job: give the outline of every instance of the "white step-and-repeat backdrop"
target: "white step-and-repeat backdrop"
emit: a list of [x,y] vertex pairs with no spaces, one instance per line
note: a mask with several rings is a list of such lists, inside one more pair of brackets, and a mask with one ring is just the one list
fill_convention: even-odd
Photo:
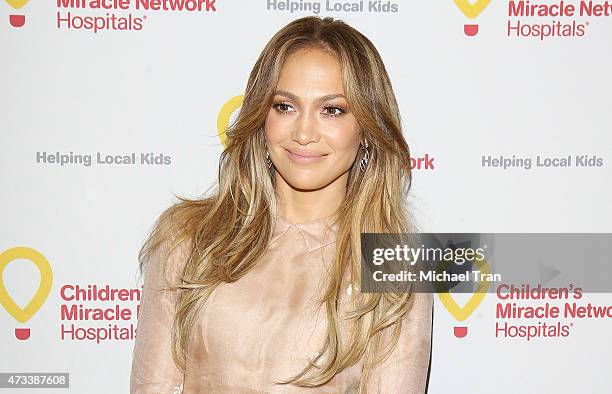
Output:
[[[70,373],[70,389],[24,389],[20,392],[127,393],[141,284],[137,275],[137,252],[155,217],[173,201],[172,192],[195,197],[216,181],[217,162],[223,146],[218,131],[239,108],[248,73],[267,40],[287,22],[305,15],[338,16],[374,41],[386,64],[400,105],[405,133],[415,158],[412,204],[425,232],[612,232],[612,46],[612,3],[608,1],[322,0],[5,0],[0,3],[0,220],[0,336],[2,373],[53,372]],[[612,310],[598,317],[591,313],[553,318],[510,318],[496,315],[496,305],[506,302],[494,293],[436,297],[430,393],[512,393],[516,392],[607,393],[611,390]],[[612,306],[611,294],[586,294],[577,302],[586,308]],[[568,300],[518,300],[519,305],[562,304]]]

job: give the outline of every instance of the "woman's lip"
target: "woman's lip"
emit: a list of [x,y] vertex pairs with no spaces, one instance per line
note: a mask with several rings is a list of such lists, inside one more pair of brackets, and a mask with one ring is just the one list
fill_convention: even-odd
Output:
[[324,159],[327,155],[319,155],[303,156],[285,149],[286,152],[290,159],[296,162],[301,163],[313,163],[318,162]]

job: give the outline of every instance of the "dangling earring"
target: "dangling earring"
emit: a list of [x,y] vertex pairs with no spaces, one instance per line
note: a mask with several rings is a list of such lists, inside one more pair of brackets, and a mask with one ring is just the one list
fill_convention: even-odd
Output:
[[271,168],[272,164],[273,164],[270,158],[270,156],[268,151],[266,148],[266,158],[265,160],[268,167],[269,168]]
[[369,153],[367,139],[365,142],[365,146],[362,148],[361,149],[365,150],[365,153],[363,157],[360,161],[359,165],[362,172],[365,172],[368,164],[369,158]]

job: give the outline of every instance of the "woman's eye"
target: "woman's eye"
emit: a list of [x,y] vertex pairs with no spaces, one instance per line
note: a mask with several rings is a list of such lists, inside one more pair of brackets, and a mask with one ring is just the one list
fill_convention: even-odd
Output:
[[328,113],[329,116],[334,117],[338,116],[344,113],[345,111],[341,108],[337,106],[328,106],[324,109],[329,112]]
[[[341,115],[345,112],[340,106],[330,105],[323,108],[327,116],[332,117],[336,117]],[[290,112],[294,108],[290,104],[284,103],[277,103],[272,106],[281,114],[286,114]]]
[[278,103],[273,106],[279,112],[283,114],[287,113],[289,112],[289,108],[291,108],[292,107],[288,104],[284,103]]

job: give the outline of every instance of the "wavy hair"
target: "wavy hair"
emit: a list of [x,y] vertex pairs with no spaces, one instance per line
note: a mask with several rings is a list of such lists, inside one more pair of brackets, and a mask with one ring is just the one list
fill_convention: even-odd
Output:
[[[168,257],[173,249],[186,242],[189,252],[178,282],[167,287],[178,292],[172,339],[172,353],[176,365],[184,372],[189,334],[199,311],[217,285],[238,280],[255,266],[265,252],[273,230],[273,216],[276,211],[275,168],[266,166],[264,125],[283,64],[289,55],[301,49],[315,48],[328,51],[339,61],[347,101],[360,127],[363,139],[367,141],[369,160],[365,171],[359,171],[359,163],[366,151],[360,149],[349,172],[345,198],[336,212],[338,227],[333,268],[327,280],[321,299],[327,318],[326,337],[317,357],[313,359],[297,374],[277,383],[311,387],[323,385],[344,369],[362,360],[363,369],[359,392],[364,392],[368,374],[375,364],[387,358],[397,343],[401,329],[401,321],[412,305],[412,293],[370,293],[352,292],[352,309],[345,313],[338,308],[345,277],[355,289],[360,289],[360,233],[408,233],[416,230],[406,202],[411,180],[409,148],[403,136],[399,110],[388,74],[377,50],[368,38],[341,20],[328,17],[309,16],[292,21],[274,35],[260,54],[249,76],[242,106],[236,119],[226,130],[227,144],[220,156],[217,187],[212,195],[197,199],[175,196],[179,200],[159,216],[139,253],[140,269],[162,245],[169,243],[162,259],[164,270],[168,269]],[[351,327],[346,338],[341,337],[341,320],[349,321]],[[392,333],[389,346],[381,346],[382,333]]]

